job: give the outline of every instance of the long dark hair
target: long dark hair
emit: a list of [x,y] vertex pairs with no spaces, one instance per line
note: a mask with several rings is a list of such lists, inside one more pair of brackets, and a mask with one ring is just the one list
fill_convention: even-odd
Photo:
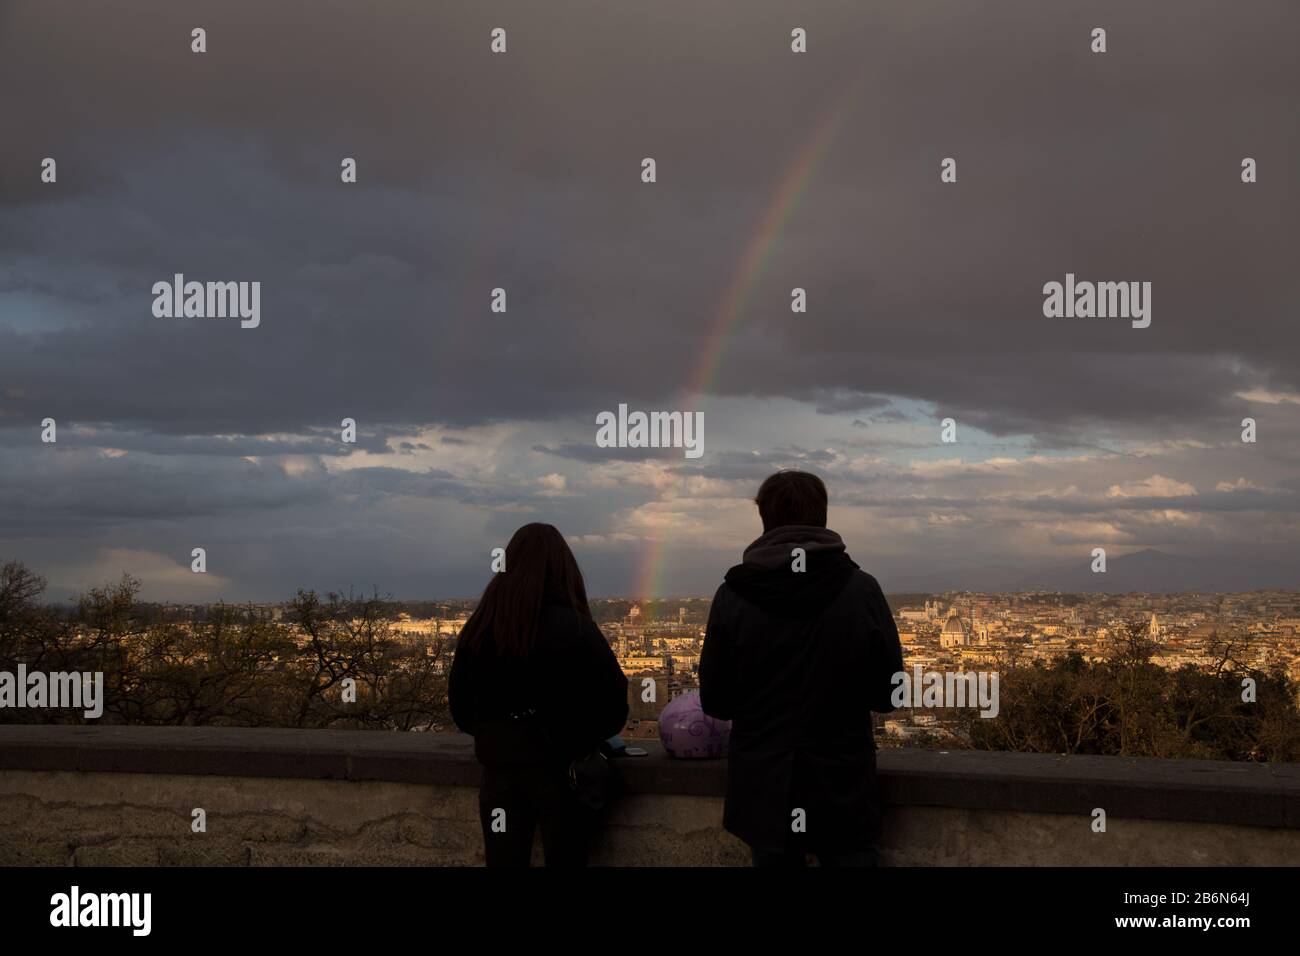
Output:
[[458,645],[480,650],[489,634],[493,648],[500,654],[526,655],[535,644],[542,605],[547,600],[564,601],[583,617],[591,617],[583,578],[573,554],[560,532],[550,524],[530,523],[518,529],[507,544],[504,571],[496,572],[487,586],[475,610],[461,631]]

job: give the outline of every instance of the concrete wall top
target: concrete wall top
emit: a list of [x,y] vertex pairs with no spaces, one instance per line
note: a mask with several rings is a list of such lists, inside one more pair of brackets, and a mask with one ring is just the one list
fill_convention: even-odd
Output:
[[[972,751],[885,749],[877,757],[885,804],[1052,813],[1087,813],[1102,806],[1109,816],[1300,829],[1300,765]],[[0,770],[46,770],[387,781],[436,785],[477,786],[479,775],[471,738],[463,735],[340,730],[56,725],[4,725],[0,727]],[[651,754],[617,761],[630,792],[714,796],[724,793],[726,760],[678,760],[667,756],[657,742],[636,742]]]

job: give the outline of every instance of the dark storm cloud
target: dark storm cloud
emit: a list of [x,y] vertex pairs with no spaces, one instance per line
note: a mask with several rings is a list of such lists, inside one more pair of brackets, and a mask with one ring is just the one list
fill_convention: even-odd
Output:
[[851,492],[838,494],[837,501],[842,504],[875,508],[888,508],[893,514],[922,513],[928,509],[939,509],[966,514],[975,514],[990,505],[1009,510],[1013,509],[1041,516],[1046,515],[1064,519],[1085,516],[1123,516],[1127,513],[1144,514],[1155,510],[1174,509],[1187,513],[1206,514],[1244,512],[1300,513],[1300,494],[1271,494],[1247,490],[1231,492],[1213,492],[1199,495],[1162,497],[1156,496],[1131,497],[1120,500],[1102,495],[1080,495],[1069,497],[1050,497],[1027,495],[1001,495],[994,499],[989,498],[918,494],[898,495]]
[[[1133,464],[1123,445],[1180,438],[1218,447],[1249,413],[1260,419],[1259,467],[1296,466],[1296,404],[1246,405],[1239,391],[1300,392],[1297,340],[1300,131],[1294,119],[1300,8],[1288,0],[1180,3],[1176,18],[1155,6],[1103,0],[1079,8],[1035,2],[879,4],[842,0],[697,4],[340,2],[0,0],[0,541],[24,539],[38,556],[66,557],[43,540],[84,532],[120,546],[183,556],[196,534],[220,544],[247,593],[287,593],[298,584],[382,581],[407,594],[429,593],[424,568],[437,567],[461,594],[481,588],[481,530],[502,541],[526,515],[544,514],[594,541],[634,512],[673,484],[635,484],[667,462],[676,477],[734,483],[743,499],[775,468],[796,466],[836,476],[848,456],[931,450],[902,429],[910,415],[932,413],[1018,444],[1011,455],[1085,448]],[[899,462],[858,464],[834,485],[838,501],[913,520],[960,509],[976,531],[959,543],[976,558],[991,507],[1049,520],[1106,519],[1128,540],[1143,541],[1144,509],[1244,516],[1261,524],[1212,524],[1201,542],[1254,537],[1270,509],[1284,531],[1295,509],[1294,481],[1198,496],[1107,498],[1103,481],[1074,496],[1039,497],[1029,482],[984,498],[980,469],[954,470],[920,490]],[[788,419],[709,408],[707,438],[747,433],[696,463],[650,449],[596,449],[581,438],[600,409],[678,407],[701,380],[715,397],[795,400],[827,417],[801,432]],[[1152,281],[1153,324],[1043,318],[1041,287],[1070,271],[1082,279]],[[180,271],[190,279],[262,282],[262,326],[243,331],[236,320],[153,318],[151,285]],[[842,120],[769,248],[753,242],[818,129]],[[605,551],[597,573],[607,590],[625,586],[637,562],[630,553]],[[673,571],[679,582],[714,579],[698,550]],[[351,456],[392,451],[413,468],[371,467]],[[59,421],[58,451],[36,445],[43,417]],[[791,26],[808,28],[810,54],[789,53]],[[1089,30],[1107,27],[1111,52],[1090,54]],[[488,32],[508,28],[509,54],[490,55]],[[1242,156],[1259,160],[1259,184],[1238,181]],[[192,522],[163,548],[149,529]],[[338,182],[343,156],[358,159],[359,183]],[[209,53],[190,53],[191,27],[207,28]],[[659,183],[639,183],[643,156],[657,158]],[[43,157],[59,160],[57,185],[38,181]],[[357,420],[357,446],[337,441],[342,418]],[[939,183],[939,161],[957,158],[958,183]],[[794,286],[808,290],[808,313],[789,311]],[[489,292],[502,286],[509,312],[490,313]],[[738,291],[745,307],[737,324],[722,310]],[[825,438],[840,418],[862,438]],[[755,249],[761,270],[739,271]]]
[[287,470],[275,461],[250,461],[232,457],[213,457],[205,452],[159,456],[110,456],[83,449],[38,447],[8,453],[0,467],[0,528],[8,535],[103,528],[141,521],[258,514],[289,508],[317,508],[324,525],[355,504],[374,504],[389,498],[442,499],[488,507],[519,504],[532,496],[526,488],[475,482],[434,467],[421,471],[361,466],[331,472],[309,457],[301,468]]
[[[57,438],[61,447],[121,450],[159,456],[183,455],[190,456],[248,457],[294,455],[320,455],[343,458],[357,450],[381,453],[389,450],[386,427],[371,431],[358,430],[355,443],[341,444],[339,428],[319,434],[287,437],[262,437],[239,435],[170,435],[153,432],[141,432],[105,427],[83,431],[65,430]],[[12,423],[6,428],[0,428],[0,436],[13,445],[28,444],[39,431],[34,425]],[[411,448],[426,447],[403,443]]]
[[[131,422],[170,432],[261,431],[317,425],[343,414],[389,423],[583,415],[623,398],[667,398],[687,382],[741,256],[781,179],[826,111],[845,103],[845,122],[750,296],[746,323],[725,357],[715,388],[731,394],[797,397],[840,410],[827,396],[896,394],[932,401],[961,420],[995,432],[1076,429],[1100,422],[1176,423],[1229,411],[1234,391],[1255,383],[1296,388],[1296,246],[1298,132],[1288,119],[1300,71],[1290,43],[1299,14],[1290,2],[1256,4],[1247,30],[1232,4],[1188,3],[1177,20],[1117,2],[1066,13],[1030,3],[868,8],[855,4],[709,6],[665,2],[646,8],[560,3],[479,7],[420,4],[207,4],[12,2],[2,8],[0,72],[8,134],[1,248],[21,263],[6,274],[52,315],[89,296],[100,308],[45,332],[15,322],[3,334],[0,375],[25,389],[6,414]],[[263,328],[150,317],[148,284],[179,270],[198,278],[259,278],[265,291]],[[1138,332],[1121,321],[1043,319],[1041,285],[1070,271],[1084,278],[1153,281],[1153,327]],[[47,154],[60,159],[60,185],[36,189],[37,162]],[[812,53],[795,58],[786,46],[792,21],[808,27]],[[1090,55],[1086,35],[1095,22],[1108,26],[1111,53]],[[354,188],[336,182],[340,157],[357,156],[362,181]],[[486,34],[496,24],[510,29],[510,53],[491,57]],[[488,290],[500,284],[511,294],[507,316],[487,313]],[[1243,154],[1260,160],[1260,184],[1237,181]],[[809,288],[809,314],[789,313],[791,286]],[[660,183],[639,184],[641,156],[658,158]],[[939,158],[958,159],[958,185],[938,183]],[[189,53],[189,28],[206,26],[210,53]]]
[[464,481],[447,472],[431,469],[421,472],[413,472],[395,468],[371,467],[352,469],[332,478],[338,486],[366,498],[377,498],[381,496],[400,496],[416,498],[450,498],[460,503],[491,506],[515,503],[528,496],[516,488],[512,490],[480,486]]
[[92,531],[141,521],[256,513],[291,505],[327,505],[331,497],[321,482],[290,479],[280,468],[233,458],[168,458],[146,462],[129,457],[109,458],[71,449],[46,452],[42,445],[33,450],[8,450],[0,467],[0,483],[5,493],[0,499],[0,526],[6,535]]
[[837,388],[835,389],[815,389],[809,399],[815,404],[817,413],[830,415],[848,412],[860,412],[872,409],[887,407],[890,399],[882,396],[875,396],[852,390]]
[[674,460],[681,458],[680,450],[669,448],[621,448],[617,447],[603,448],[590,444],[574,442],[566,442],[554,446],[540,445],[533,446],[533,450],[543,454],[592,464],[613,461]]
[[746,452],[725,450],[711,453],[704,463],[685,463],[681,466],[684,473],[701,475],[726,481],[753,481],[755,492],[760,482],[776,470],[792,468],[818,473],[822,466],[837,459],[836,454],[823,450],[809,450],[793,445],[785,445],[766,451],[754,451]]
[[905,413],[892,406],[869,416],[869,422],[861,419],[855,419],[852,423],[854,427],[865,428],[871,428],[869,423],[896,423],[906,421],[907,417]]

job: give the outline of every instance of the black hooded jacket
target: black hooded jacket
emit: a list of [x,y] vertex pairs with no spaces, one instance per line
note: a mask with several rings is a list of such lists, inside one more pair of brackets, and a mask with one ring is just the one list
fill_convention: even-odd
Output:
[[[743,562],[729,570],[713,601],[700,663],[700,688],[703,711],[716,718],[732,720],[724,825],[754,847],[775,851],[802,847],[812,852],[863,848],[878,838],[879,818],[871,712],[891,712],[892,675],[903,670],[901,648],[892,613],[877,581],[850,560],[840,537],[824,527],[784,526],[764,534],[745,550]],[[803,810],[804,832],[794,831],[795,810]]]

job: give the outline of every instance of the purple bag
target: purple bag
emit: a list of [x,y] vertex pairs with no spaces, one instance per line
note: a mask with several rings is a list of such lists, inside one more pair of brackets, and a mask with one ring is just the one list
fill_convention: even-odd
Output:
[[716,758],[725,756],[731,728],[731,721],[716,720],[703,712],[698,691],[692,691],[671,700],[659,717],[659,728],[661,740],[667,752],[672,756],[680,758]]

